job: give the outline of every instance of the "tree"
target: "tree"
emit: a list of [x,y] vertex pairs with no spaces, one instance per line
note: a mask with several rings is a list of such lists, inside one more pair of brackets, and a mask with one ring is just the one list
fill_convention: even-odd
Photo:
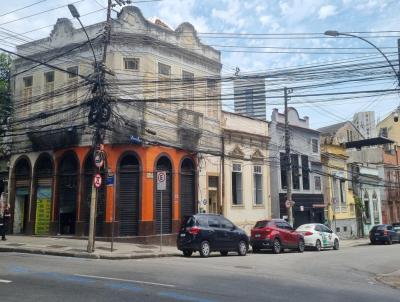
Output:
[[0,53],[0,125],[4,125],[6,120],[10,116],[12,105],[11,107],[10,86],[9,80],[10,74],[11,58],[8,54]]
[[11,115],[12,111],[12,107],[10,91],[10,80],[9,82],[10,74],[11,58],[8,54],[0,53],[0,158],[6,155],[7,149],[3,140],[2,136],[3,136],[7,120],[7,118]]

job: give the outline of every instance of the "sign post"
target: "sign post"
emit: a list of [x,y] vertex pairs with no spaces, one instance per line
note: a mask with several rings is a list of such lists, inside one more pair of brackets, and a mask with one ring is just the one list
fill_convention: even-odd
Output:
[[160,251],[162,251],[162,247],[163,227],[163,191],[167,190],[166,189],[166,171],[159,171],[161,172],[157,172],[157,191],[161,191],[160,194]]

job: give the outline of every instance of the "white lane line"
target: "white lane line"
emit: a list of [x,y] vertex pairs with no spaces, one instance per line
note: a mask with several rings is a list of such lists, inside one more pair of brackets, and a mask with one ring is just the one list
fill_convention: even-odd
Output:
[[173,288],[177,287],[175,285],[158,283],[152,282],[143,281],[126,279],[114,278],[110,277],[96,276],[91,275],[75,274],[75,276],[84,277],[88,278],[99,279],[108,280],[125,282],[141,284],[150,285],[160,286],[163,287]]
[[10,283],[13,281],[8,280],[0,279],[0,283]]

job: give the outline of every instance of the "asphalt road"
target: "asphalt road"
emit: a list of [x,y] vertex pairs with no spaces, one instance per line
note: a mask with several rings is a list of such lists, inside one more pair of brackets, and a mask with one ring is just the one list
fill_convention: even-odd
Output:
[[140,302],[153,301],[162,302],[171,301],[208,302],[231,301],[297,301],[342,301],[363,301],[400,301],[400,291],[379,283],[373,278],[376,274],[393,272],[400,269],[400,243],[390,246],[361,246],[342,249],[338,251],[306,252],[302,254],[292,252],[276,255],[269,253],[253,254],[243,257],[232,255],[223,257],[218,254],[207,259],[200,258],[197,253],[190,258],[177,257],[152,259],[111,261],[22,254],[0,253],[0,301],[33,301],[44,302],[71,301],[75,302],[84,301],[119,301]]

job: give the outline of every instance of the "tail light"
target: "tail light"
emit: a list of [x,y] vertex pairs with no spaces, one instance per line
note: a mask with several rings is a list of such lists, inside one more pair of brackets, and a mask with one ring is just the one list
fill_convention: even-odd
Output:
[[201,230],[200,227],[195,226],[188,229],[189,234],[196,235],[198,235],[199,234]]
[[388,235],[388,231],[386,230],[384,230],[384,236],[387,236]]
[[306,232],[302,235],[306,236],[310,236],[314,234],[313,233],[309,231]]

